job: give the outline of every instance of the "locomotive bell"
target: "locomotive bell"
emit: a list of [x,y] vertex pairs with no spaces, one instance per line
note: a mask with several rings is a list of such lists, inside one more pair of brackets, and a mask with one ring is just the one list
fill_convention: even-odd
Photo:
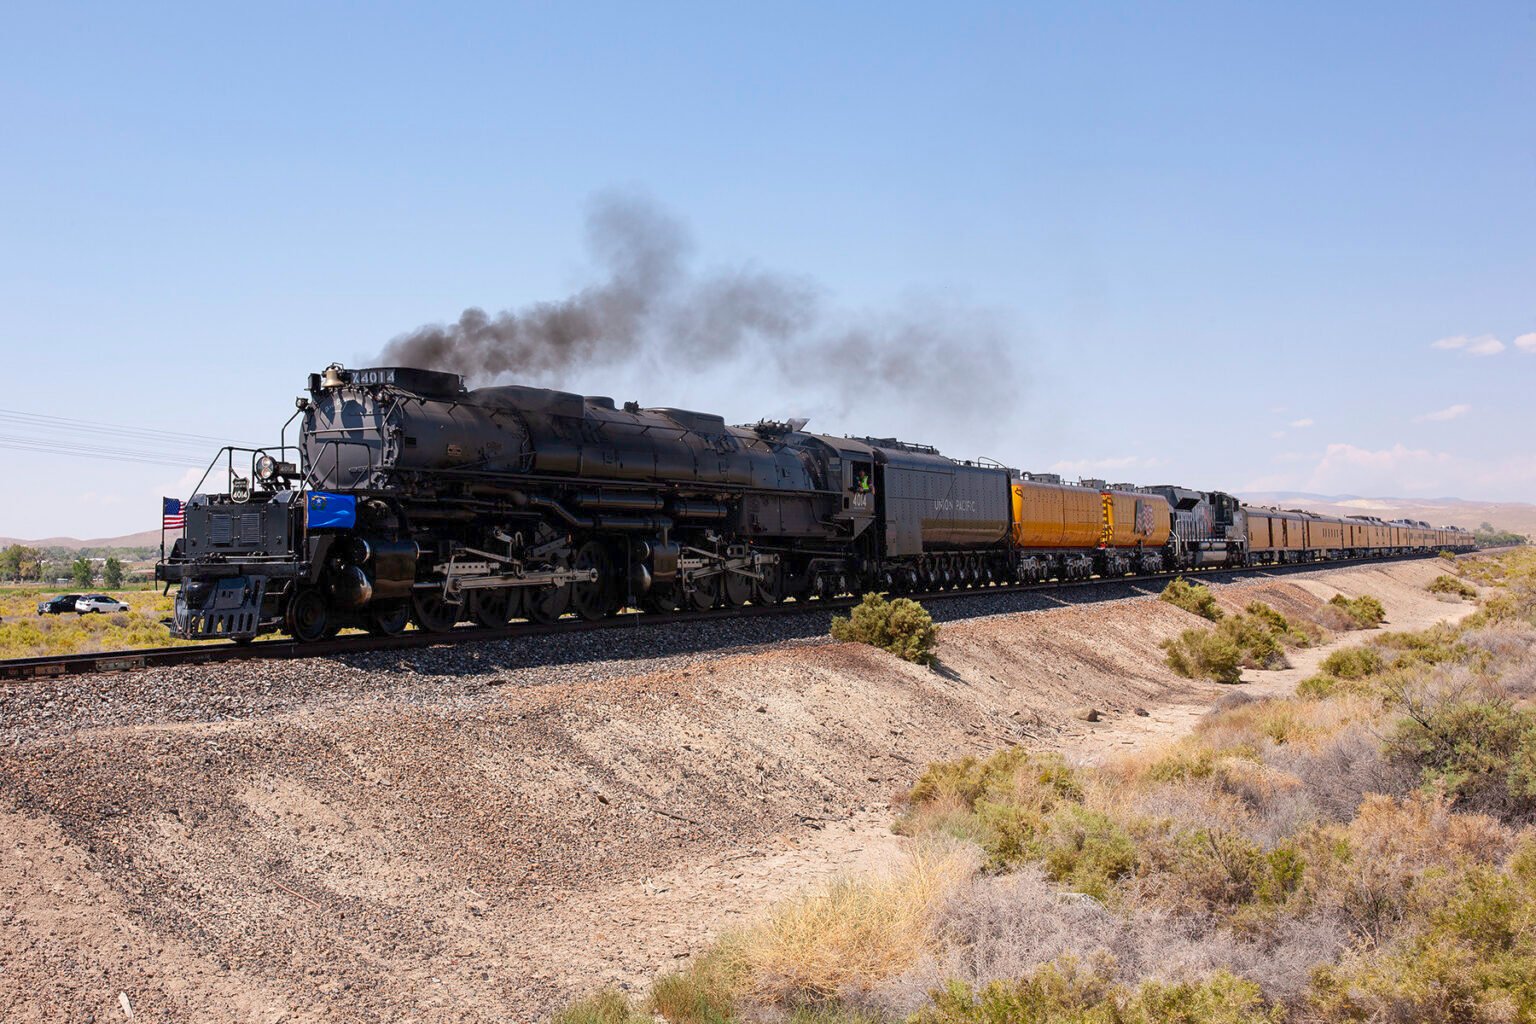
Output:
[[321,377],[321,387],[329,389],[342,387],[346,382],[343,376],[343,367],[339,364],[333,363],[324,370]]

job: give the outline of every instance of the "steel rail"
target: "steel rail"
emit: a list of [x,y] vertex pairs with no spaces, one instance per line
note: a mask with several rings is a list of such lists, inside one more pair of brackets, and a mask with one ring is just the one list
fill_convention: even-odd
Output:
[[[265,659],[294,659],[489,642],[548,635],[759,616],[825,614],[858,605],[861,597],[838,598],[663,613],[628,611],[596,620],[564,618],[551,623],[522,622],[495,629],[464,625],[445,632],[413,630],[394,636],[354,635],[307,643],[286,639],[260,640],[244,645],[227,642],[210,642],[193,645],[0,660],[0,681],[46,680],[59,677],[179,665],[194,665]],[[900,595],[927,602],[1123,585],[1134,585],[1170,579],[1176,575],[1238,579],[1372,566],[1438,556],[1426,553],[1372,558],[1319,561],[1243,567],[1213,567],[1064,581],[983,585]]]

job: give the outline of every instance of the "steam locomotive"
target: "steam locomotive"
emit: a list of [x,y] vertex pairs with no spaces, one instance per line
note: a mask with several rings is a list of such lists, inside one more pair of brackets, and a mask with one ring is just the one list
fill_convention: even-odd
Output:
[[923,444],[808,433],[803,419],[730,427],[717,415],[514,385],[468,388],[454,373],[395,367],[349,370],[335,363],[309,378],[306,396],[298,398],[298,442],[261,450],[225,448],[219,456],[228,489],[196,493],[185,504],[185,532],[156,567],[157,579],[179,585],[171,633],[181,638],[248,640],[274,630],[311,642],[352,626],[389,636],[409,626],[438,633],[466,620],[493,629],[519,617],[547,623],[570,613],[594,620],[630,607],[659,611],[765,604],[869,591],[905,592],[1026,581],[1471,548],[1466,531],[1247,508],[1227,494],[1168,486],[1134,487],[1016,472],[1000,464],[949,459]]

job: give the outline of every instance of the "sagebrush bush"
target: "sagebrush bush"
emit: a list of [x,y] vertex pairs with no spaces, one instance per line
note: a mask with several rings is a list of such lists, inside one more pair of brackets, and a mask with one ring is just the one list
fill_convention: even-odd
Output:
[[1285,656],[1279,640],[1265,619],[1244,614],[1221,619],[1214,629],[1186,629],[1178,638],[1163,641],[1160,646],[1166,653],[1166,663],[1177,673],[1188,678],[1208,678],[1220,683],[1235,683],[1240,681],[1242,668],[1268,669],[1285,666]]
[[1304,648],[1312,646],[1322,640],[1322,631],[1317,625],[1303,619],[1292,620],[1264,602],[1253,601],[1245,609],[1246,614],[1264,623],[1284,646]]
[[1415,768],[1426,782],[1434,783],[1473,809],[1521,822],[1536,820],[1536,711],[1518,707],[1499,695],[1465,697],[1455,696],[1409,707],[1388,742],[1388,755]]
[[1011,981],[995,981],[979,990],[957,980],[934,992],[932,1003],[912,1018],[913,1024],[1273,1024],[1284,1020],[1283,1011],[1266,1007],[1259,986],[1221,969],[1203,980],[1171,982],[1146,981],[1134,987],[1113,982],[1114,963],[1105,957],[1086,965],[1071,957],[1043,965],[1026,977]]
[[1476,599],[1477,591],[1475,587],[1458,578],[1449,575],[1441,574],[1425,587],[1430,593],[1445,594],[1467,599]]
[[880,594],[866,594],[848,617],[834,617],[831,626],[831,637],[837,641],[865,643],[879,648],[910,662],[929,664],[933,659],[939,631],[928,612],[917,602],[904,597],[888,601]]
[[650,1016],[637,1010],[627,995],[613,989],[605,989],[572,1004],[554,1014],[551,1019],[552,1024],[649,1024]]
[[1384,662],[1379,652],[1370,647],[1357,647],[1341,648],[1330,653],[1320,665],[1321,671],[1338,679],[1347,680],[1359,680],[1380,672],[1384,666]]
[[1379,600],[1370,595],[1364,595],[1354,598],[1347,598],[1340,593],[1329,600],[1328,605],[1341,610],[1353,629],[1369,629],[1380,625],[1386,618],[1384,607]]
[[1220,621],[1224,616],[1224,611],[1218,606],[1215,596],[1207,586],[1199,583],[1190,583],[1182,577],[1176,577],[1164,589],[1160,596],[1160,600],[1173,604],[1178,607],[1212,621]]

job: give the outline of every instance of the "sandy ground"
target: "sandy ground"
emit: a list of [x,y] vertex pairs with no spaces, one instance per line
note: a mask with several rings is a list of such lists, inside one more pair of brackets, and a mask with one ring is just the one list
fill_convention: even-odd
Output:
[[[608,983],[637,989],[735,923],[817,880],[890,862],[899,852],[889,803],[929,761],[1026,742],[1089,760],[1184,732],[1225,688],[1176,678],[1162,663],[1157,643],[1197,621],[1171,605],[1148,600],[986,618],[945,626],[937,669],[915,667],[868,648],[832,644],[724,656],[680,670],[532,687],[484,686],[443,699],[303,705],[238,721],[158,722],[147,708],[125,723],[20,738],[0,752],[0,1020],[21,1021],[490,1021],[538,1019],[562,1001]],[[1220,588],[1229,608],[1260,598],[1284,610],[1309,607],[1337,592],[1374,594],[1387,605],[1392,628],[1414,628],[1467,613],[1470,605],[1443,603],[1421,589],[1440,567],[1427,562],[1335,570]],[[1286,692],[1327,652],[1295,655],[1292,670],[1253,674],[1250,691]],[[1104,716],[1093,725],[1073,715],[1087,705]]]

